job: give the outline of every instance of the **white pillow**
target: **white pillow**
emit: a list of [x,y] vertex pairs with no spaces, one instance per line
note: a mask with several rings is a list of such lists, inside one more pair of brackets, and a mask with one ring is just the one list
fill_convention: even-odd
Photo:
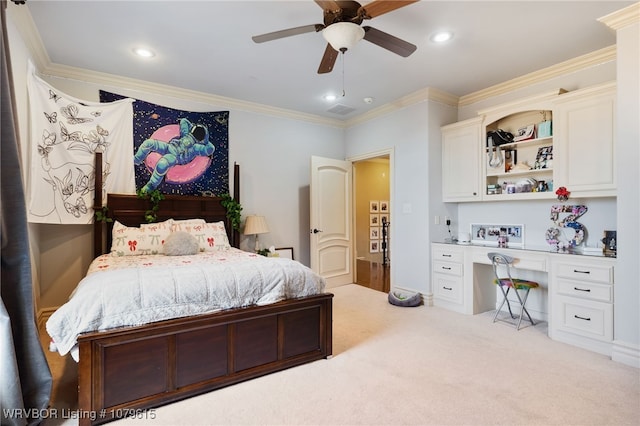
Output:
[[204,224],[206,223],[204,219],[186,219],[184,220],[172,220],[171,228],[172,232],[183,231],[187,232],[193,225],[200,224]]
[[131,256],[138,255],[159,254],[163,253],[162,247],[166,239],[171,234],[171,220],[163,222],[150,224],[144,224],[139,227],[128,227],[117,221],[114,224],[112,232],[112,239],[111,254],[115,256]]
[[213,223],[200,223],[190,224],[187,226],[183,226],[183,230],[196,237],[200,247],[200,252],[207,252],[230,249],[230,244],[226,232],[224,222],[221,221]]

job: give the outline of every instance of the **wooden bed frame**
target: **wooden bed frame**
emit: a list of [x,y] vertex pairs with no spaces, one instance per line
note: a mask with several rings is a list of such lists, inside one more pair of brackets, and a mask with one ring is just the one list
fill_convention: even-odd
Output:
[[[267,374],[332,356],[332,294],[324,293],[316,296],[287,300],[270,305],[227,310],[215,313],[158,322],[143,326],[122,328],[101,332],[86,333],[79,337],[78,395],[79,425],[101,424],[118,418],[131,416],[149,418],[145,410]],[[230,242],[234,247],[239,247],[239,234],[233,230],[218,197],[167,196],[160,204],[158,220],[201,217],[210,222],[225,220]],[[126,225],[133,226],[141,223],[149,206],[147,201],[134,195],[120,195],[108,194],[109,217]],[[110,243],[112,223],[104,231],[102,222],[95,225],[94,248],[99,255]],[[102,188],[101,154],[96,156],[96,188]],[[239,165],[234,166],[234,198],[239,201]],[[97,190],[93,209],[102,209],[101,191]],[[107,245],[103,241],[106,234]]]

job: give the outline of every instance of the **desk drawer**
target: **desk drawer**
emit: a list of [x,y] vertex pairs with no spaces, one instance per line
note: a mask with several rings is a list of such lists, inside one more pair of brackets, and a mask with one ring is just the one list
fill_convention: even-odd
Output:
[[585,281],[607,283],[613,283],[613,266],[597,265],[572,264],[568,263],[558,263],[556,266],[556,270],[555,274],[560,277],[571,278],[580,281]]
[[463,285],[461,278],[442,274],[434,273],[433,276],[434,297],[451,302],[462,304],[462,298],[463,293],[462,289]]
[[463,265],[460,263],[456,263],[437,261],[433,261],[433,273],[439,273],[451,275],[462,276],[463,274]]
[[580,281],[573,281],[559,278],[557,281],[557,293],[575,297],[604,302],[612,302],[612,296],[613,286],[608,284],[599,284]]
[[449,262],[458,262],[462,263],[464,256],[464,252],[458,249],[451,247],[434,247],[432,255],[432,260],[437,261],[439,260]]
[[558,296],[557,305],[554,315],[557,322],[558,329],[604,341],[611,341],[613,337],[613,305],[605,303],[589,301],[580,299],[562,296]]

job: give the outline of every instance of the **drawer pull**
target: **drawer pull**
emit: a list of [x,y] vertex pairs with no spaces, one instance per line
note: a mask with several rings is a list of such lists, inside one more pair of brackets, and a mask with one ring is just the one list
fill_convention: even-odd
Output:
[[577,315],[575,315],[573,316],[577,319],[588,321],[592,321],[591,320],[590,318],[581,317]]
[[574,269],[573,273],[574,272],[575,273],[590,274],[590,271],[583,271]]
[[574,290],[579,291],[585,292],[589,292],[592,290],[590,289],[583,289],[576,287],[574,287]]
[[443,265],[442,269],[446,270],[450,270],[453,268],[449,267],[444,267]]
[[448,287],[443,287],[443,289],[451,291],[453,289]]
[[442,254],[443,257],[452,257],[452,255],[450,254]]

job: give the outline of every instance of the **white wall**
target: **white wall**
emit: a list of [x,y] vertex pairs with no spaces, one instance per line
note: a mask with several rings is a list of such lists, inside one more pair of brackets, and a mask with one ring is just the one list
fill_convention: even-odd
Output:
[[[390,241],[391,281],[392,286],[426,293],[430,292],[430,278],[429,254],[431,237],[430,230],[430,196],[432,174],[428,166],[431,156],[435,156],[440,162],[440,146],[439,127],[447,122],[455,121],[455,113],[453,108],[444,108],[445,113],[439,112],[443,106],[429,101],[424,101],[346,129],[346,157],[351,158],[382,150],[393,149],[391,193]],[[429,136],[434,134],[431,128],[436,127],[436,140],[429,141]],[[433,106],[438,112],[431,117],[430,112]],[[433,124],[433,120],[443,122]]]

